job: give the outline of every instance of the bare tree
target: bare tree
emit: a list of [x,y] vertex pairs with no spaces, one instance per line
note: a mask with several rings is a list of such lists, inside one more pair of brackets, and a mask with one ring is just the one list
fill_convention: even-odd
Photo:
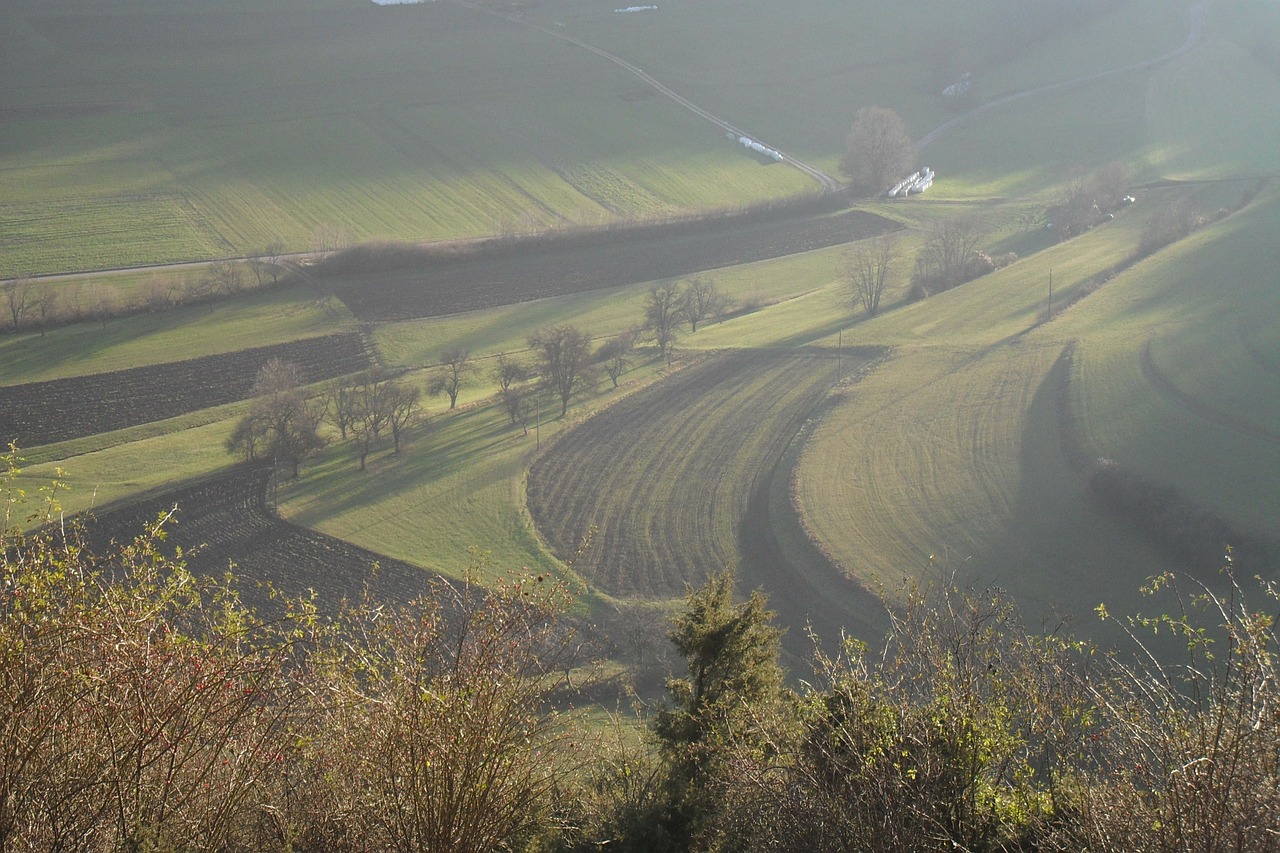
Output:
[[470,375],[473,369],[472,360],[469,352],[460,348],[453,348],[444,352],[441,359],[441,368],[428,386],[428,394],[433,397],[443,394],[449,397],[451,410],[456,408],[456,402],[465,379]]
[[522,384],[529,378],[529,372],[526,366],[510,357],[505,353],[499,353],[493,376],[499,387],[499,395],[512,425],[522,424],[527,413],[525,394]]
[[302,459],[323,444],[317,431],[324,414],[324,406],[308,402],[302,390],[304,378],[299,365],[276,358],[269,361],[259,370],[251,391],[254,398],[248,414],[238,422],[227,442],[228,451],[243,453],[247,458],[254,459],[260,454],[291,471],[294,478],[298,476]]
[[333,426],[339,430],[341,440],[346,441],[356,417],[359,397],[359,387],[363,380],[363,375],[356,377],[345,377],[334,380],[329,386],[328,395],[327,418]]
[[590,379],[591,334],[570,325],[560,325],[537,331],[528,338],[529,347],[537,353],[539,361],[539,374],[543,385],[558,396],[562,404],[561,418],[566,415],[569,402]]
[[687,283],[684,293],[683,308],[684,316],[691,324],[691,333],[696,333],[698,324],[705,319],[715,316],[724,310],[727,300],[719,291],[713,281],[702,276],[696,276]]
[[916,269],[913,275],[912,288],[917,296],[923,297],[949,289],[974,277],[989,268],[989,261],[984,265],[976,249],[986,234],[986,224],[975,216],[963,215],[940,221],[928,229],[922,249],[916,260]]
[[881,300],[888,278],[888,271],[898,257],[897,237],[892,234],[883,234],[863,243],[849,252],[846,259],[848,277],[852,293],[852,301],[855,308],[861,307],[869,317],[878,314]]
[[283,243],[273,240],[264,247],[250,255],[247,262],[255,277],[256,285],[260,288],[265,282],[265,278],[269,277],[272,284],[277,283],[283,271],[279,261],[284,249]]
[[105,330],[107,320],[117,313],[120,303],[119,294],[115,287],[92,281],[85,287],[87,304],[86,309],[90,318],[100,323]]
[[1122,205],[1129,177],[1129,170],[1123,163],[1113,162],[1091,173],[1080,172],[1074,175],[1062,192],[1057,202],[1046,211],[1046,216],[1055,233],[1063,239],[1077,235],[1102,222]]
[[846,142],[846,151],[840,163],[841,171],[850,178],[854,192],[865,195],[880,193],[913,170],[917,161],[917,153],[904,121],[896,111],[885,107],[873,106],[860,109],[856,115]]
[[683,299],[677,282],[669,281],[663,284],[652,286],[645,302],[644,328],[658,346],[662,357],[667,357],[678,336],[678,328],[683,320]]
[[57,288],[53,284],[45,283],[40,286],[36,301],[36,311],[39,322],[41,338],[45,335],[46,329],[49,321],[54,318],[58,310],[59,296]]
[[356,387],[353,418],[349,428],[356,449],[360,470],[365,470],[368,456],[374,444],[390,424],[390,414],[388,380],[376,369],[363,375]]
[[404,432],[418,422],[421,416],[421,411],[419,403],[420,389],[416,386],[393,380],[390,384],[384,397],[388,408],[387,422],[392,434],[395,455],[401,451],[401,439]]
[[605,372],[609,377],[614,388],[618,388],[618,380],[621,375],[630,365],[630,357],[634,344],[634,336],[630,331],[621,333],[603,344],[596,353],[596,361],[602,363]]
[[19,330],[26,312],[35,298],[35,285],[31,279],[19,277],[0,282],[0,294],[3,298],[5,308],[9,316],[11,327],[14,331]]

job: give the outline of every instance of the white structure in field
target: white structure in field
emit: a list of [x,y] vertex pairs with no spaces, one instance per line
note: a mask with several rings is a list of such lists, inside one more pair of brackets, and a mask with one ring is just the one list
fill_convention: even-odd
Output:
[[643,11],[657,10],[657,5],[637,5],[613,10],[616,13],[631,13]]
[[900,181],[886,192],[887,197],[906,197],[913,194],[919,194],[930,188],[936,174],[932,169],[925,167]]
[[742,136],[737,139],[741,145],[765,156],[775,161],[779,162],[784,159],[782,154],[778,151],[764,145],[745,136]]

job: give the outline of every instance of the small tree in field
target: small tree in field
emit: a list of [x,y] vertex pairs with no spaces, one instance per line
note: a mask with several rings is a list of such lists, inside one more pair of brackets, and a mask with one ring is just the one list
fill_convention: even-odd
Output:
[[685,287],[683,303],[683,314],[690,324],[692,333],[696,333],[698,325],[702,321],[720,314],[725,308],[727,301],[711,279],[698,276],[690,280]]
[[561,418],[566,415],[569,402],[591,379],[590,363],[591,349],[591,335],[571,325],[560,325],[537,331],[528,338],[529,347],[537,353],[542,384],[557,395],[562,404]]
[[467,378],[473,371],[473,363],[469,352],[458,347],[443,352],[441,360],[441,366],[428,387],[428,395],[433,396],[447,395],[450,402],[450,410],[456,408],[456,402],[463,384]]
[[898,256],[896,236],[889,234],[879,236],[849,252],[846,258],[847,274],[852,294],[852,302],[855,308],[861,308],[869,317],[877,315],[888,278],[889,270]]
[[606,374],[610,379],[614,388],[618,388],[618,380],[630,365],[630,358],[634,344],[633,335],[629,332],[623,332],[603,343],[596,353],[596,361],[601,363]]
[[509,417],[511,425],[524,424],[527,417],[527,407],[526,394],[523,385],[529,378],[529,371],[525,365],[504,353],[499,353],[492,377],[498,383],[500,400]]
[[401,442],[404,432],[420,421],[421,411],[419,403],[420,391],[418,387],[393,380],[390,384],[385,398],[388,410],[387,421],[392,434],[394,453],[399,455],[401,448]]
[[35,301],[37,292],[34,282],[26,278],[15,278],[0,282],[0,295],[3,299],[4,308],[8,316],[11,329],[15,331],[20,329],[27,311]]
[[670,281],[663,284],[651,287],[645,303],[644,323],[643,327],[657,345],[663,359],[668,356],[679,334],[679,328],[684,319],[684,300],[677,282]]
[[873,106],[859,109],[846,141],[846,151],[840,163],[841,172],[850,178],[854,192],[864,196],[884,192],[897,180],[909,174],[915,169],[917,156],[915,146],[907,130],[906,123],[896,111],[885,107]]
[[252,400],[249,412],[236,425],[226,444],[230,452],[243,454],[247,459],[268,458],[291,472],[294,479],[298,476],[302,459],[323,445],[318,429],[325,412],[323,404],[309,402],[302,392],[303,376],[297,364],[273,358],[261,368],[251,390]]

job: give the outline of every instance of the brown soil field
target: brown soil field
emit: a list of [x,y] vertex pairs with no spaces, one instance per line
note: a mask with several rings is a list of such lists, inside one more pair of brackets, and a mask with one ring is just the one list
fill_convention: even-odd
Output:
[[[811,623],[830,639],[864,619],[874,601],[852,582],[846,582],[816,548],[776,535],[793,511],[785,453],[809,419],[815,415],[836,380],[837,362],[831,353],[740,351],[712,356],[604,410],[563,436],[530,468],[527,486],[528,505],[540,533],[560,557],[570,559],[588,536],[591,544],[574,561],[575,570],[606,592],[617,595],[668,598],[682,594],[686,584],[699,584],[711,573],[734,565],[745,588],[763,587],[802,655],[805,623]],[[873,359],[875,352],[845,356],[842,372],[849,373]]]
[[106,509],[85,519],[88,544],[95,552],[106,553],[111,542],[122,544],[132,540],[148,524],[177,506],[163,549],[170,554],[180,547],[188,567],[198,575],[219,577],[231,567],[242,586],[247,600],[261,604],[260,583],[294,596],[314,590],[318,602],[328,605],[359,597],[366,585],[380,600],[405,601],[426,592],[433,573],[419,567],[370,552],[346,542],[285,522],[270,508],[269,495],[272,468],[240,466],[137,502]]
[[246,399],[259,369],[273,357],[299,364],[308,383],[368,369],[374,363],[363,339],[355,333],[319,337],[188,360],[56,380],[0,387],[0,446],[13,442],[26,448],[113,431]]
[[540,251],[536,242],[523,252],[487,257],[435,257],[425,254],[417,268],[363,275],[334,273],[329,278],[337,294],[355,315],[364,320],[399,320],[437,316],[696,273],[727,266],[744,264],[846,243],[899,228],[899,224],[864,211],[852,210],[833,215],[690,230],[683,234],[633,237],[623,232],[606,243],[566,249],[553,241]]

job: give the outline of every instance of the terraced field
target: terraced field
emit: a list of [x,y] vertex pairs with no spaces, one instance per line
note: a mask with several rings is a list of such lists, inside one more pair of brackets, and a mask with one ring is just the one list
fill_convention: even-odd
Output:
[[70,378],[0,387],[0,442],[28,448],[149,423],[247,398],[259,368],[274,357],[299,364],[308,383],[365,370],[374,364],[361,336],[350,333],[317,337],[188,360]]
[[[782,455],[837,380],[837,363],[832,353],[739,351],[713,355],[614,405],[564,435],[529,469],[527,501],[540,533],[563,559],[571,559],[585,539],[590,545],[573,564],[593,585],[614,595],[671,598],[729,564],[737,566],[746,585],[795,594],[783,619],[799,635],[807,617],[835,636],[858,592],[850,586],[846,602],[796,594],[809,580],[778,560],[782,550],[766,546],[771,537],[767,503],[775,477],[786,478],[779,466]],[[876,355],[869,351],[845,356],[842,371],[852,372]],[[782,595],[773,604],[784,610]]]

